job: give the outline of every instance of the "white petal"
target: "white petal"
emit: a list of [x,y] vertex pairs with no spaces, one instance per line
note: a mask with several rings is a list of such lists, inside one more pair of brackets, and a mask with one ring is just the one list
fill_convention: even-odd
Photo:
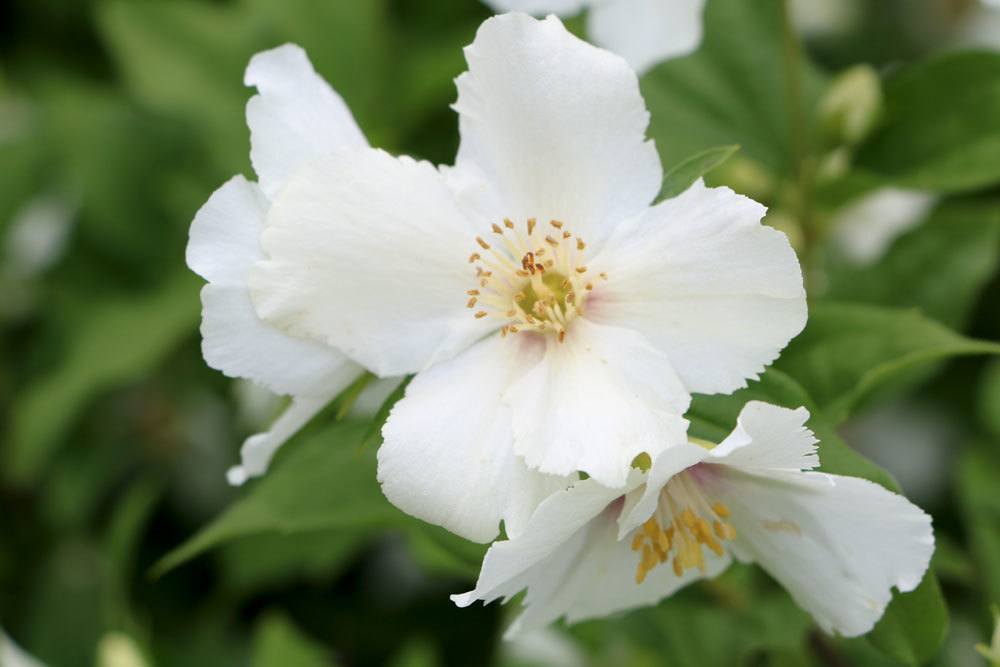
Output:
[[590,263],[593,270],[607,272],[610,280],[599,284],[588,303],[588,316],[598,322],[637,329],[668,356],[689,391],[702,393],[727,393],[746,385],[746,379],[755,377],[806,324],[806,302],[798,260],[783,233],[759,223],[765,207],[726,188],[706,188],[699,182],[678,197],[662,202],[615,231],[604,250]]
[[882,615],[891,598],[893,585],[903,592],[915,589],[926,571],[935,545],[929,516],[905,498],[867,480],[810,472],[741,472],[731,468],[721,470],[714,495],[728,505],[738,538],[731,545],[738,558],[757,562],[792,594],[797,603],[811,613],[823,630],[853,637],[868,632]]
[[508,599],[535,581],[540,585],[551,585],[559,583],[539,576],[546,567],[572,556],[584,543],[579,533],[625,492],[641,483],[643,478],[640,472],[633,469],[624,488],[610,489],[599,484],[593,479],[584,480],[567,489],[554,493],[544,500],[529,520],[522,534],[515,538],[497,542],[487,552],[475,589],[467,593],[451,596],[458,606],[465,607],[478,599],[487,603],[502,597]]
[[[625,541],[616,541],[616,520],[621,508],[621,494],[641,483],[644,475],[633,469],[626,487],[617,491],[600,486],[593,480],[586,480],[563,492],[556,493],[542,503],[519,538],[495,543],[487,553],[476,588],[468,593],[451,597],[460,606],[466,606],[478,599],[488,603],[501,597],[506,600],[527,588],[523,612],[507,632],[507,637],[538,629],[563,616],[570,622],[609,614],[621,610],[652,604],[702,575],[691,570],[678,579],[669,568],[655,568],[640,586],[634,581],[638,556]],[[715,576],[728,563],[728,556],[721,559],[709,557],[707,576]]]
[[267,432],[256,434],[248,438],[241,447],[241,464],[227,470],[227,479],[231,485],[242,485],[247,479],[263,475],[267,470],[271,460],[278,449],[301,429],[321,410],[356,378],[357,374],[353,369],[345,368],[341,375],[329,377],[326,392],[313,395],[293,397],[291,403]]
[[499,521],[512,513],[513,523],[520,526],[545,496],[571,481],[528,471],[522,460],[513,455],[510,410],[499,402],[503,391],[537,361],[542,352],[539,344],[526,336],[504,339],[493,335],[449,361],[438,364],[416,376],[408,387],[404,398],[395,405],[383,430],[384,443],[378,453],[378,479],[387,498],[403,511],[474,541],[487,542],[497,536]]
[[186,261],[190,268],[210,283],[223,286],[245,287],[248,273],[254,262],[261,258],[260,237],[269,203],[257,185],[248,181],[243,176],[236,176],[218,188],[196,214],[189,231],[189,240],[186,250]]
[[588,16],[588,36],[596,44],[623,56],[636,71],[640,74],[661,61],[690,53],[700,45],[702,37],[702,19],[704,0],[608,0],[595,3]]
[[646,483],[627,496],[619,522],[618,534],[621,539],[642,524],[653,515],[659,501],[661,492],[673,476],[710,457],[710,450],[690,443],[680,443],[665,449],[656,456],[648,473]]
[[338,351],[320,343],[289,336],[258,318],[250,300],[247,279],[254,262],[262,257],[259,241],[268,204],[257,186],[238,175],[218,189],[197,213],[191,227],[187,255],[188,266],[211,282],[202,289],[203,318],[201,326],[203,354],[208,365],[230,376],[250,379],[277,393],[293,395],[328,393],[339,377],[357,375],[361,370]]
[[560,220],[591,243],[597,242],[613,225],[647,207],[661,187],[662,170],[654,145],[644,138],[649,116],[639,91],[636,75],[620,57],[592,46],[571,35],[554,16],[540,22],[524,14],[509,14],[485,20],[465,54],[470,69],[457,79],[461,143],[456,163],[459,169],[474,164],[493,186],[502,209],[494,211],[493,216],[524,220],[531,217]]
[[391,156],[379,150],[361,149],[323,158],[300,170],[273,203],[262,242],[268,259],[258,264],[250,281],[257,312],[273,324],[293,334],[315,338],[341,350],[382,377],[418,372],[436,361],[450,358],[496,326],[488,318],[477,321],[466,307],[466,290],[475,286],[467,257],[478,246],[442,177],[430,164]]
[[802,471],[818,467],[819,461],[814,434],[805,425],[810,413],[804,408],[789,409],[758,401],[751,401],[746,404],[739,415],[736,428],[727,438],[711,451],[711,461],[747,469],[764,469]]
[[561,16],[570,16],[577,13],[587,4],[585,0],[484,0],[484,3],[498,13],[511,12],[521,12],[538,16],[543,16],[549,14],[555,14]]
[[308,160],[342,148],[367,146],[367,142],[344,101],[315,71],[304,51],[296,45],[287,44],[256,55],[250,61],[245,74],[245,85],[257,87],[259,93],[248,101],[246,114],[251,133],[251,160],[265,194],[273,198],[291,175]]
[[666,356],[656,350],[640,335],[632,331],[597,325],[579,317],[572,324],[563,344],[550,336],[545,339],[546,351],[543,360],[510,388],[503,397],[513,413],[515,452],[523,457],[529,466],[549,474],[566,475],[582,470],[606,486],[623,486],[633,458],[644,451],[652,456],[674,443],[685,442],[687,422],[680,416],[686,411],[690,398],[677,379]]

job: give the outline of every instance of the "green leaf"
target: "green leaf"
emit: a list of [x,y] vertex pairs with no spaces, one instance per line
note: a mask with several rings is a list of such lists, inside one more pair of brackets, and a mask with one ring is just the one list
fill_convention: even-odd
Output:
[[[787,85],[786,56],[783,30],[784,8],[783,0],[710,0],[705,8],[704,21],[705,36],[699,50],[690,56],[671,60],[650,71],[640,82],[652,119],[650,134],[655,138],[666,168],[675,165],[686,157],[717,146],[739,144],[747,158],[762,164],[776,174],[790,174],[794,168],[791,94]],[[823,88],[823,80],[817,71],[805,62],[802,72],[803,113],[807,122]]]
[[295,446],[260,480],[250,484],[247,493],[194,536],[162,558],[153,569],[153,574],[159,576],[210,549],[235,539],[262,534],[292,535],[327,530],[374,530],[402,522],[403,516],[384,499],[376,479],[374,449],[360,450],[359,443],[364,432],[364,425],[350,422],[341,422],[325,429],[321,429]]
[[128,89],[136,98],[157,111],[191,121],[191,127],[208,146],[220,173],[239,171],[248,167],[248,144],[243,109],[250,92],[242,85],[243,72],[250,57],[260,47],[247,13],[240,8],[181,0],[174,2],[132,2],[113,0],[97,4],[97,24]]
[[857,165],[901,186],[945,192],[953,192],[981,188],[1000,181],[1000,54],[993,52],[953,52],[936,56],[924,62],[904,68],[886,82],[884,119],[881,126],[863,146],[857,157]]
[[957,489],[965,530],[978,571],[978,578],[983,602],[994,603],[1000,599],[1000,569],[997,565],[1000,561],[1000,494],[996,493],[1000,485],[1000,458],[997,454],[996,441],[973,448],[962,456],[957,472]]
[[731,145],[711,148],[690,157],[676,165],[665,174],[661,191],[659,196],[660,200],[668,199],[678,195],[685,191],[697,180],[727,160],[739,149],[739,145]]
[[783,352],[775,366],[799,381],[831,423],[840,423],[862,398],[891,381],[895,381],[929,363],[961,355],[1000,354],[1000,344],[966,338],[913,310],[894,309],[850,303],[815,302],[810,305],[809,321],[805,329]]
[[819,450],[822,470],[831,473],[861,477],[874,481],[895,492],[899,492],[899,486],[889,473],[846,445],[836,432],[835,424],[828,421],[816,407],[808,392],[791,377],[779,370],[771,367],[758,380],[750,382],[746,388],[729,395],[696,395],[687,416],[691,423],[691,431],[693,435],[717,442],[726,437],[735,425],[739,413],[748,401],[758,400],[789,408],[805,407],[811,414],[808,424],[820,441]]
[[916,666],[925,664],[936,655],[945,640],[949,625],[947,608],[933,570],[929,570],[920,585],[913,591],[906,593],[895,593],[883,616],[868,636],[869,641],[885,654],[904,664]]
[[258,623],[253,640],[251,667],[331,667],[336,664],[327,649],[304,634],[284,614],[272,612],[264,615]]
[[222,566],[224,582],[229,590],[245,595],[265,589],[273,589],[303,581],[331,581],[341,574],[350,561],[371,538],[371,531],[363,528],[358,530],[338,529],[298,532],[293,536],[276,532],[254,534],[220,545],[218,555]]
[[159,289],[140,298],[117,299],[92,304],[88,317],[72,334],[65,359],[57,368],[20,392],[11,410],[8,432],[8,446],[2,450],[4,473],[13,483],[26,484],[36,479],[65,438],[87,403],[97,394],[147,375],[187,336],[196,329],[200,310],[197,295],[197,279],[186,270],[181,270]]
[[832,267],[827,274],[829,284],[825,298],[890,306],[919,308],[925,315],[955,328],[962,326],[983,288],[995,273],[1000,262],[1000,202],[996,198],[947,201],[935,210],[927,220],[898,239],[879,263],[860,268],[851,262]]

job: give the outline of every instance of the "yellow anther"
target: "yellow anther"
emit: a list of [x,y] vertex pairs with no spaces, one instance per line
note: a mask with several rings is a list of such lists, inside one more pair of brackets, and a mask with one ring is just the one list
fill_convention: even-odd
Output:
[[504,218],[503,222],[505,227],[509,229],[514,229],[515,226],[513,222],[508,218]]
[[563,223],[560,221],[555,220],[551,220],[550,223],[551,226],[557,229],[561,229],[563,227]]
[[665,554],[669,552],[671,547],[671,541],[666,532],[665,531],[661,531],[657,533],[656,539],[657,543],[660,550]]
[[631,548],[634,552],[640,550],[644,541],[644,537],[643,533],[636,532],[633,537],[631,544]]
[[476,289],[471,289],[466,292],[467,295],[474,296],[478,296],[480,293],[480,291]]
[[513,300],[518,303],[522,301],[526,298],[526,295],[522,292],[518,292],[513,296]]
[[674,574],[678,577],[683,575],[684,568],[681,563],[680,558],[680,554],[674,556],[672,563],[672,567]]
[[601,272],[599,275],[601,279],[606,280],[608,280],[608,274],[605,272]]
[[545,235],[545,241],[554,247],[559,245],[559,243],[556,239],[549,235]]
[[577,250],[581,251],[585,249],[586,245],[584,241],[578,237],[576,240],[576,244]]
[[563,239],[567,239],[571,237],[573,235],[568,231],[563,231],[562,235]]
[[478,243],[480,247],[487,250],[491,248],[491,247],[485,240],[478,236],[476,238],[476,242]]
[[716,502],[712,505],[712,509],[716,515],[717,515],[721,518],[728,518],[731,514],[730,510],[726,505],[721,502]]
[[587,270],[587,266],[583,265],[584,266],[579,266],[575,268],[576,272],[581,274],[585,273],[588,269]]
[[492,227],[492,231],[497,234],[502,235],[503,231],[501,227],[495,223],[493,223],[491,227]]
[[466,305],[467,308],[472,308],[476,305],[477,301],[477,297],[471,297],[468,301]]
[[473,263],[478,260],[482,258],[481,257],[478,253],[472,253],[469,257],[468,261],[469,263]]
[[535,229],[536,223],[536,218],[529,218],[527,221],[527,232],[530,237]]
[[480,319],[487,316],[489,314],[485,311],[479,311],[475,313],[475,317],[476,319]]
[[501,337],[503,338],[507,336],[509,330],[509,326],[506,325],[501,328]]
[[587,284],[586,282],[585,288],[588,292],[589,291],[593,290],[593,284],[589,282]]

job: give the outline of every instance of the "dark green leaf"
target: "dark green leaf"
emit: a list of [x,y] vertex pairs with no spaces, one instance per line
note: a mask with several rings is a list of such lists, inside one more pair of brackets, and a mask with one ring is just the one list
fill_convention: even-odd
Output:
[[915,311],[848,303],[815,302],[810,305],[809,321],[805,329],[784,351],[776,366],[799,381],[831,423],[840,423],[863,397],[878,388],[928,363],[959,355],[1000,354],[1000,344],[966,338]]
[[957,473],[957,486],[962,515],[974,559],[978,569],[978,577],[984,602],[993,603],[1000,599],[1000,568],[996,567],[1000,560],[1000,494],[996,493],[1000,485],[1000,458],[997,454],[996,441],[975,448],[962,457]]
[[8,431],[8,444],[3,451],[5,476],[16,483],[26,483],[36,478],[59,446],[90,399],[98,393],[146,375],[186,336],[195,330],[199,314],[196,277],[182,269],[160,289],[141,298],[117,299],[102,303],[94,303],[87,319],[72,335],[66,357],[60,367],[21,392],[12,408]]
[[858,165],[898,185],[942,192],[954,192],[984,187],[1000,180],[1000,54],[993,52],[951,52],[903,69],[887,81],[885,88],[885,111],[882,125],[863,147],[858,156]]
[[[780,0],[710,0],[705,9],[704,21],[705,37],[698,51],[688,57],[667,61],[644,76],[641,83],[646,102],[652,114],[651,134],[656,140],[665,165],[668,169],[686,157],[717,146],[739,144],[747,158],[760,163],[776,174],[790,174],[794,165],[792,97],[788,84],[784,35],[784,3]],[[807,122],[823,87],[822,77],[806,62],[802,69],[802,116]]]
[[948,612],[937,579],[931,569],[916,589],[908,593],[896,593],[881,619],[868,636],[870,642],[887,655],[904,664],[916,666],[925,664],[934,657],[944,642],[948,628]]
[[376,479],[374,449],[360,450],[359,445],[364,429],[361,424],[341,422],[314,434],[298,444],[261,479],[250,484],[246,494],[197,534],[162,558],[154,569],[154,574],[161,575],[205,551],[235,539],[262,534],[291,535],[326,530],[346,530],[377,529],[400,522],[403,516],[384,499]]
[[829,287],[824,296],[831,299],[901,307],[916,307],[929,317],[955,328],[963,325],[980,292],[996,271],[1000,257],[1000,201],[989,199],[948,201],[935,210],[926,221],[897,240],[878,263],[863,268],[848,262],[834,267],[828,272]]

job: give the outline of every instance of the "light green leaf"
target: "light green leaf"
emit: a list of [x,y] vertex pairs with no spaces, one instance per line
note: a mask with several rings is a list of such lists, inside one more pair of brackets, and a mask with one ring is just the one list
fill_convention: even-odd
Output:
[[813,398],[828,420],[835,424],[843,420],[860,400],[875,390],[929,363],[961,355],[1000,354],[1000,344],[966,338],[913,310],[894,309],[850,303],[815,302],[810,305],[809,320],[805,330],[785,349],[775,366],[798,380]]
[[99,393],[146,375],[187,336],[195,331],[200,311],[197,294],[197,279],[186,270],[181,270],[159,289],[140,298],[117,299],[93,304],[87,318],[72,334],[65,359],[57,368],[20,392],[12,408],[7,433],[7,446],[2,450],[4,474],[14,483],[26,484],[36,479],[65,438],[89,400]]
[[857,157],[857,165],[898,185],[941,192],[953,192],[980,188],[1000,181],[1000,52],[949,52],[903,69],[889,79],[885,87],[885,111],[882,125],[863,146]]
[[272,612],[264,615],[258,623],[253,640],[251,667],[332,667],[336,664],[328,650],[304,634],[284,614]]
[[694,182],[727,160],[739,149],[739,145],[730,145],[711,148],[690,157],[673,167],[665,174],[661,191],[659,196],[660,200],[672,198],[687,190]]
[[248,165],[248,133],[244,122],[243,107],[250,93],[242,84],[243,71],[250,57],[258,48],[253,29],[246,12],[235,7],[181,0],[174,2],[132,2],[113,0],[97,4],[97,24],[129,91],[149,108],[189,120],[192,128],[208,146],[221,173],[244,170]]
[[849,263],[832,266],[828,274],[829,287],[823,297],[835,300],[863,302],[888,306],[919,308],[925,315],[957,329],[963,325],[980,292],[996,271],[1000,260],[1000,202],[993,198],[948,201],[935,210],[926,221],[897,240],[878,263],[863,268]]

